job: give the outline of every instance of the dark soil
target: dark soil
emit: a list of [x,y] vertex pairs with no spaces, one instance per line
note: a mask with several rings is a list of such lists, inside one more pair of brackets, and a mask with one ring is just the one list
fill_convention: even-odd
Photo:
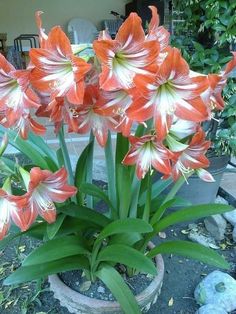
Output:
[[[72,271],[64,273],[60,274],[60,277],[64,283],[72,289],[86,296],[93,298],[104,300],[109,300],[114,301],[115,299],[111,293],[111,291],[106,287],[102,281],[98,280],[94,283],[90,285],[89,289],[83,290],[83,284],[85,288],[90,282],[86,280],[83,276],[81,271]],[[132,277],[123,276],[126,283],[132,291],[135,296],[140,293],[145,289],[146,289],[153,279],[149,277],[145,274],[139,274]],[[80,288],[82,283],[82,289]]]

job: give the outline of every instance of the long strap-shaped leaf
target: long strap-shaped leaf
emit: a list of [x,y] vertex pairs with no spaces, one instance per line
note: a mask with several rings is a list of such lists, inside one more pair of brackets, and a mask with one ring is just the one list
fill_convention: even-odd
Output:
[[198,205],[190,206],[186,208],[182,209],[170,214],[167,216],[163,218],[153,226],[155,232],[159,232],[170,226],[181,222],[190,221],[205,217],[216,214],[222,214],[233,209],[231,206],[222,204],[206,204],[202,205]]
[[142,272],[145,272],[154,275],[158,274],[155,266],[153,262],[146,256],[142,253],[135,249],[126,245],[118,244],[113,244],[115,245],[110,245],[106,247],[101,250],[97,257],[98,261],[109,261],[123,264],[138,270]]
[[159,254],[174,254],[194,259],[198,260],[207,264],[208,264],[225,269],[229,269],[231,267],[230,266],[225,259],[216,252],[199,244],[195,243],[192,243],[188,241],[169,241],[159,244],[146,255],[150,257],[151,258]]
[[134,296],[127,285],[126,284],[120,274],[113,268],[108,265],[103,265],[103,267],[96,274],[99,279],[103,281],[106,286],[110,289],[112,293],[119,303],[125,314],[141,314],[141,312]]
[[[24,140],[17,136],[16,132],[12,131],[13,130],[8,130],[8,133],[9,143],[24,154],[36,165],[44,169],[48,169],[52,171],[54,171],[58,169],[58,167],[54,160],[52,160],[50,156],[46,155],[46,153],[45,152],[41,150],[40,146],[28,139],[29,140]],[[4,129],[1,125],[0,128],[0,133],[4,135]]]
[[142,234],[143,233],[151,232],[153,230],[150,224],[146,222],[141,219],[131,218],[125,218],[127,219],[122,219],[114,221],[107,225],[100,233],[95,243],[96,244],[103,240],[103,239],[107,237],[115,234],[126,233],[130,233],[137,232]]
[[124,137],[121,133],[117,133],[116,148],[115,164],[116,180],[117,203],[117,208],[119,208],[119,214],[120,218],[125,218],[128,216],[130,203],[131,199],[131,185],[132,183],[130,175],[129,167],[124,165],[122,165],[122,161],[128,151],[129,147],[129,143],[128,139]]
[[[160,179],[153,183],[152,186],[152,198],[155,198],[161,194],[173,181],[171,178],[170,179],[164,180]],[[146,195],[147,191],[145,191],[145,192],[141,194],[139,201],[139,205],[141,206],[145,204],[146,200]]]
[[85,183],[83,183],[80,188],[80,192],[81,191],[86,194],[91,195],[100,199],[101,200],[103,200],[108,206],[111,212],[110,217],[117,219],[117,214],[116,210],[108,197],[102,189],[97,186],[93,184]]
[[88,260],[84,256],[78,255],[76,256],[72,256],[53,261],[46,263],[28,266],[23,266],[17,269],[15,272],[5,279],[4,284],[7,285],[19,284],[25,282],[43,278],[47,277],[48,275],[55,274],[61,272],[82,269],[88,269],[89,267]]
[[83,151],[80,156],[77,162],[75,174],[75,185],[78,189],[77,198],[78,203],[81,205],[83,205],[84,201],[83,197],[83,193],[81,193],[80,188],[81,184],[86,181],[87,160],[89,155],[90,156],[92,154],[94,143],[94,141],[90,141]]
[[102,227],[104,227],[110,223],[112,221],[111,220],[102,214],[95,211],[95,210],[82,206],[73,204],[69,204],[59,208],[60,211],[69,216],[70,216],[83,220],[88,221]]
[[44,263],[57,260],[63,258],[70,256],[81,254],[88,254],[89,252],[84,246],[81,239],[77,236],[66,236],[64,237],[58,238],[48,241],[37,248],[27,256],[22,265],[27,266]]
[[34,133],[30,132],[28,136],[28,139],[32,142],[36,144],[42,151],[56,163],[57,163],[57,157],[55,151],[51,149],[41,136],[35,135]]

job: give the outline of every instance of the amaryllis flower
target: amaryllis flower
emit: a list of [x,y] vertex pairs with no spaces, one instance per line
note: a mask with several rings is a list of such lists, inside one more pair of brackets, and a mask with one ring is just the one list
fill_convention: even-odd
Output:
[[160,22],[159,16],[157,12],[157,8],[154,6],[149,6],[152,12],[152,17],[148,27],[148,32],[147,39],[150,40],[154,40],[154,39],[158,41],[160,45],[160,51],[162,52],[168,47],[169,43],[170,34],[163,26],[159,26]]
[[185,138],[195,133],[197,130],[199,126],[199,124],[195,122],[181,119],[174,117],[173,122],[170,129],[170,133],[172,134],[180,140]]
[[154,78],[149,76],[138,75],[135,79],[136,87],[143,93],[143,97],[137,97],[134,101],[132,105],[127,111],[127,115],[132,119],[136,121],[144,121],[153,117],[155,129],[158,140],[163,140],[171,127],[174,115],[181,119],[197,122],[203,121],[209,118],[207,108],[200,96],[208,87],[208,81],[206,77],[197,77],[191,78],[189,75],[189,67],[187,63],[182,57],[179,50],[175,48],[170,48],[166,57]]
[[19,118],[24,110],[28,110],[30,108],[37,108],[41,105],[39,99],[33,90],[31,89],[29,80],[30,70],[16,70],[0,53],[0,111],[3,111],[5,115],[5,119],[1,118],[1,120],[7,127],[11,127]]
[[132,126],[133,122],[133,120],[132,120],[127,116],[126,111],[130,106],[132,103],[132,99],[131,92],[123,89],[119,90],[113,91],[106,91],[100,90],[100,94],[99,98],[97,102],[97,113],[101,114],[101,115],[113,117],[118,118],[118,122],[120,133],[121,131],[123,135],[127,137],[130,135],[130,130]]
[[4,236],[5,236],[9,229],[12,220],[22,231],[23,231],[27,230],[29,226],[29,222],[24,218],[28,218],[24,215],[23,208],[26,204],[25,199],[15,197],[11,195],[10,180],[11,179],[7,179],[4,184],[2,188],[0,190],[0,240],[2,240]]
[[172,157],[172,153],[169,151],[167,149],[162,143],[158,141],[155,135],[146,135],[139,138],[132,136],[128,138],[131,144],[131,148],[126,155],[122,163],[126,165],[131,165],[136,164],[136,172],[138,179],[143,179],[147,172],[153,168],[162,173],[166,175],[170,175],[171,169],[170,158]]
[[26,140],[28,137],[29,130],[36,134],[39,135],[44,135],[46,131],[46,128],[42,125],[35,121],[27,111],[23,112],[21,116],[16,122],[14,126],[14,128],[22,138]]
[[43,14],[43,12],[41,11],[37,11],[35,14],[36,23],[38,30],[39,34],[39,38],[40,46],[41,48],[45,48],[46,47],[46,43],[48,38],[47,34],[45,32],[44,28],[42,26],[41,14]]
[[54,202],[58,203],[62,203],[75,194],[77,190],[74,186],[67,185],[67,171],[63,168],[54,173],[47,170],[42,170],[37,167],[31,168],[30,174],[26,173],[23,169],[19,170],[24,174],[22,176],[27,187],[27,192],[24,197],[27,201],[26,211],[31,215],[32,219],[31,224],[38,214],[45,219],[49,223],[53,223],[56,218],[56,208]]
[[101,110],[100,105],[97,105],[99,94],[99,89],[97,85],[88,85],[86,88],[84,98],[84,102],[82,106],[78,107],[74,114],[75,116],[77,112],[78,122],[78,127],[77,132],[83,134],[89,132],[91,129],[96,139],[101,146],[104,147],[107,141],[108,135],[108,131],[111,130],[118,131],[118,122],[114,115],[109,116],[105,116],[101,114]]
[[44,93],[50,93],[52,101],[56,97],[66,96],[71,103],[82,103],[84,91],[84,76],[90,70],[90,65],[81,58],[74,56],[72,50],[69,39],[67,37],[60,27],[55,27],[49,32],[48,38],[44,44],[44,48],[37,48],[31,49],[30,54],[31,60],[35,67],[32,71],[31,76],[31,82],[35,88]]
[[220,110],[224,109],[224,101],[222,97],[222,93],[223,89],[226,85],[227,79],[231,71],[233,71],[236,66],[236,52],[232,52],[233,56],[232,60],[229,61],[226,66],[224,71],[221,72],[218,76],[213,74],[208,75],[208,79],[209,79],[212,91],[211,90],[210,97],[210,104],[212,108],[212,109],[216,109]]
[[[210,141],[205,140],[205,135],[204,130],[200,129],[192,138],[190,142],[188,147],[183,151],[175,154],[176,160],[174,163],[172,173],[174,180],[176,180],[182,175],[185,177],[193,171],[191,170],[195,170],[208,167],[209,165],[209,161],[205,155],[207,151],[211,144]],[[211,175],[206,171],[204,171],[204,175],[200,176],[202,178],[206,177],[208,182]],[[213,182],[215,180],[212,178]]]
[[124,88],[128,89],[134,86],[133,79],[137,73],[141,73],[147,76],[151,72],[155,71],[157,67],[155,61],[159,52],[159,43],[155,40],[146,41],[144,30],[143,30],[140,17],[135,13],[131,13],[130,15],[121,26],[114,40],[106,39],[94,41],[93,47],[97,56],[101,63],[102,68],[102,72],[100,76],[100,87],[106,90],[111,90]]

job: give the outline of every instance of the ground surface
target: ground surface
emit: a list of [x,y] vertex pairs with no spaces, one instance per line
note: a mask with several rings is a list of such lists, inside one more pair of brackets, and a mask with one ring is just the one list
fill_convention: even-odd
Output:
[[[41,288],[37,289],[36,283],[26,284],[16,287],[12,287],[2,286],[2,281],[12,270],[18,266],[20,262],[38,243],[27,238],[21,238],[21,240],[18,239],[3,251],[0,256],[0,314],[43,314],[47,313],[54,314],[70,314],[65,308],[61,307],[58,300],[54,299],[53,295],[49,290],[47,280],[43,283]],[[198,307],[193,297],[193,292],[196,286],[206,274],[215,269],[198,262],[177,257],[164,256],[165,266],[165,276],[162,291],[157,303],[151,308],[148,314],[194,314]],[[225,249],[225,241],[221,245],[223,249],[217,251],[225,256],[228,261],[232,263],[232,268],[230,274],[236,278],[236,271],[235,267],[236,259],[236,246],[226,244]],[[168,240],[175,239],[186,239],[187,235],[183,234],[187,228],[186,224],[176,228],[167,230],[166,235]],[[231,243],[230,236],[227,242]],[[157,241],[163,241],[160,237]]]

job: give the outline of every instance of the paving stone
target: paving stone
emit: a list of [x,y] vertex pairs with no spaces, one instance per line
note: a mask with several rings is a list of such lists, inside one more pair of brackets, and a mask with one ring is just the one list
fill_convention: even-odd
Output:
[[223,214],[224,218],[231,224],[234,226],[236,225],[236,209],[231,211],[230,211]]
[[227,314],[227,312],[222,308],[218,306],[220,305],[208,304],[206,305],[205,305],[201,307],[197,310],[195,314]]
[[234,242],[236,242],[236,225],[233,230],[232,236],[233,238]]
[[217,270],[208,275],[199,283],[194,292],[195,300],[196,298],[197,303],[201,305],[212,304],[216,305],[222,308],[228,312],[234,311],[236,308],[236,280],[228,274]]
[[213,215],[204,219],[204,223],[207,230],[216,240],[222,240],[224,239],[224,235],[226,230],[227,224],[226,220],[219,214],[215,214],[217,215]]

